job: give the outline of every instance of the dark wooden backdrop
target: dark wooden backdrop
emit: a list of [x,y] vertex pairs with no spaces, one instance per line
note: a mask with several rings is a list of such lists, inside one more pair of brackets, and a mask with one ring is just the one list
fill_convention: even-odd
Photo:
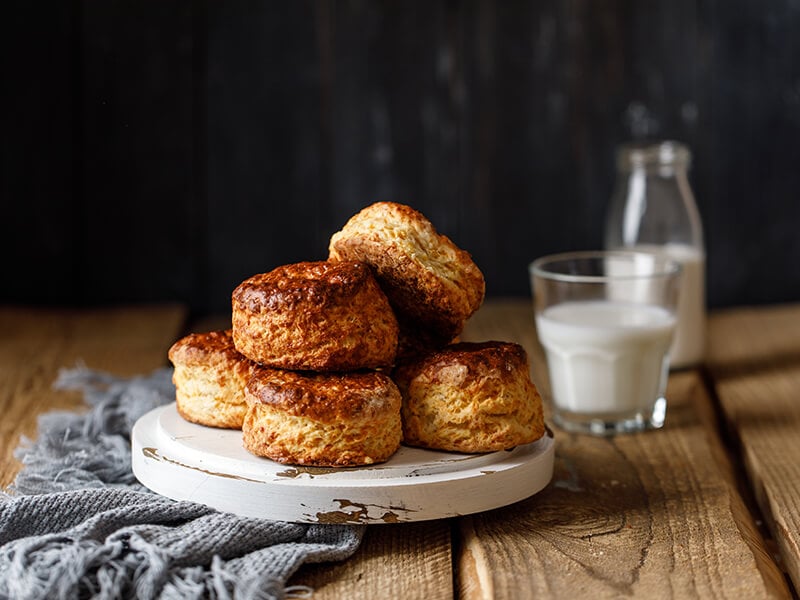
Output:
[[328,238],[359,208],[378,199],[411,203],[472,254],[486,275],[489,296],[529,294],[526,263],[542,253],[600,246],[603,219],[614,178],[613,151],[618,143],[641,136],[675,138],[690,144],[695,156],[692,181],[704,222],[709,261],[709,305],[800,301],[800,40],[800,5],[792,0],[727,0],[474,2],[302,1],[271,2],[76,0],[65,2],[14,2],[3,5],[2,31],[2,272],[0,302],[79,305],[166,300],[187,301],[197,313],[228,310],[230,291],[245,277],[291,261],[325,258]]

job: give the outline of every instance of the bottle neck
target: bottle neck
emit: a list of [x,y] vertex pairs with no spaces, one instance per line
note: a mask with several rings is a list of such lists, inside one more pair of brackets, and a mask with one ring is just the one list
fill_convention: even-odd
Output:
[[652,144],[628,144],[621,147],[617,153],[617,168],[620,173],[631,173],[635,171],[642,171],[650,175],[657,175],[663,177],[686,177],[691,163],[691,153],[687,146],[678,142],[669,141]]
[[606,245],[610,247],[625,246],[654,245],[687,246],[702,251],[704,245],[701,221],[688,178],[691,154],[687,147],[676,142],[664,142],[656,144],[638,144],[622,146],[617,153],[618,178],[606,231]]

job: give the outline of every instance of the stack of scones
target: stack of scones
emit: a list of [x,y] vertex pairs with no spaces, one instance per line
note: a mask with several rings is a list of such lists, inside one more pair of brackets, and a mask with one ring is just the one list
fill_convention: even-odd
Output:
[[246,279],[232,293],[231,330],[189,334],[169,349],[178,413],[187,420],[205,426],[242,429],[244,446],[249,452],[286,464],[321,466],[363,466],[387,461],[403,443],[426,448],[472,453],[497,451],[537,440],[545,433],[541,399],[529,376],[528,356],[520,345],[508,342],[456,343],[468,318],[482,305],[485,289],[484,277],[469,255],[441,233],[418,211],[401,204],[380,201],[355,214],[330,240],[328,261],[291,263]]

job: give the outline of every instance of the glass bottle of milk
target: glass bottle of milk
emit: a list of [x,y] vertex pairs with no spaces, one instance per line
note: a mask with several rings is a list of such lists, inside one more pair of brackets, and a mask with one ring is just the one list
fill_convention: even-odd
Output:
[[688,178],[691,156],[690,148],[678,142],[665,141],[651,144],[631,144],[620,147],[617,153],[617,180],[606,221],[605,246],[611,250],[622,247],[664,253],[683,264],[683,274],[678,309],[678,324],[670,352],[670,368],[683,368],[701,363],[704,357],[706,325],[705,282],[705,253],[701,220]]

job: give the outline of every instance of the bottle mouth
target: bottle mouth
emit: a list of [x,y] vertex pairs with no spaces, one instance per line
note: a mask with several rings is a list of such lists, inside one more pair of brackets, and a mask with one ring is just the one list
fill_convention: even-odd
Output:
[[672,140],[628,143],[620,146],[617,152],[617,166],[621,169],[630,169],[636,167],[688,167],[691,162],[691,152],[686,144]]

